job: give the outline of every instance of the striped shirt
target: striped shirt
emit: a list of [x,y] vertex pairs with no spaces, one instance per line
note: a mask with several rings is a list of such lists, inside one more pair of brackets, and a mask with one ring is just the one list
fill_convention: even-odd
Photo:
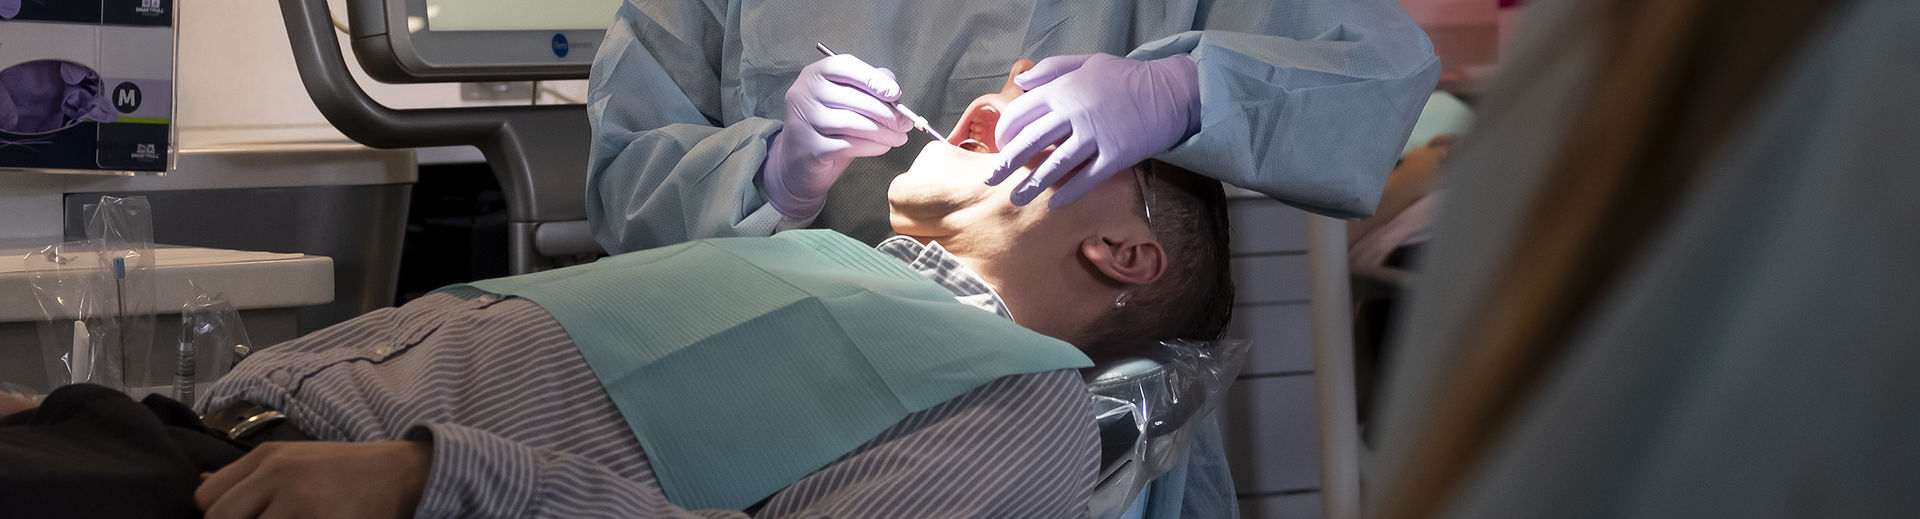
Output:
[[[432,443],[433,463],[417,514],[421,517],[748,517],[737,510],[681,510],[664,497],[639,443],[565,331],[549,313],[530,301],[468,289],[433,294],[400,307],[383,309],[259,352],[211,387],[199,406],[204,411],[241,398],[267,404],[288,413],[294,425],[315,439],[328,441],[417,440]],[[1083,515],[1098,472],[1099,445],[1083,382],[1073,369],[1004,377],[908,417],[841,458],[764,500],[754,517],[1073,517]],[[1004,315],[1005,307],[987,285],[943,249],[907,241],[881,247],[954,292],[958,300]]]
[[922,245],[912,238],[904,236],[893,236],[879,244],[876,249],[905,262],[918,273],[931,279],[954,294],[957,301],[1009,319],[1013,319],[1009,309],[991,286],[936,242]]

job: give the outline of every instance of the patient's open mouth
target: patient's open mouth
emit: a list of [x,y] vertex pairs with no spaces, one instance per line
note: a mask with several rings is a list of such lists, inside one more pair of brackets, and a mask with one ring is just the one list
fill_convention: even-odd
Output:
[[949,143],[966,150],[981,153],[994,153],[998,151],[995,136],[995,128],[1001,113],[1000,109],[989,102],[982,100],[976,102],[967,112],[955,132],[949,138]]

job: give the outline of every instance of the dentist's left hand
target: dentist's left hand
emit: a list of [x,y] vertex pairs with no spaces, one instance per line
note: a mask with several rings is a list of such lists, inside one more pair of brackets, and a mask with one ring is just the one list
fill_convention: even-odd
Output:
[[1177,55],[1148,62],[1103,54],[1048,57],[1013,79],[1026,92],[1005,109],[994,132],[1004,162],[988,175],[987,183],[996,186],[1043,149],[1055,144],[1060,145],[1011,194],[1014,205],[1025,205],[1049,187],[1072,174],[1049,199],[1050,208],[1070,204],[1114,174],[1168,150],[1200,129],[1200,105],[1197,63],[1186,55]]
[[379,441],[375,442],[265,442],[240,459],[205,478],[193,497],[208,519],[300,517],[307,518],[411,518],[422,496],[432,460],[431,445],[417,441]]
[[825,201],[827,191],[855,158],[877,156],[907,142],[907,133],[914,123],[892,107],[902,91],[890,71],[872,66],[849,54],[826,57],[803,68],[786,95],[785,127],[771,141],[761,179],[767,202],[789,218],[806,219],[818,213]]

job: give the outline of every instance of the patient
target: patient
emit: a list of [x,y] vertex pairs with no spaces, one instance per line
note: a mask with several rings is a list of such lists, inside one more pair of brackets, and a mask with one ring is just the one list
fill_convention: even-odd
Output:
[[[454,287],[263,350],[213,386],[202,405],[211,424],[265,422],[231,442],[207,433],[180,405],[152,397],[142,406],[94,386],[68,386],[37,408],[1,397],[0,440],[0,515],[56,512],[66,516],[189,515],[249,517],[290,513],[352,517],[520,517],[533,516],[726,517],[1065,517],[1082,515],[1096,476],[1099,444],[1078,369],[1161,338],[1219,336],[1229,307],[1224,202],[1218,182],[1153,161],[1104,183],[1076,204],[1050,212],[1043,203],[1012,207],[1005,189],[980,183],[993,139],[962,129],[952,143],[929,143],[887,194],[897,236],[873,250],[830,231],[792,231],[772,237],[708,240],[615,256],[594,264]],[[989,96],[970,109],[969,122],[993,116],[1003,100]],[[112,489],[79,487],[79,483],[116,479]],[[875,431],[856,427],[877,415],[886,418]],[[741,409],[773,409],[766,414],[738,418]],[[893,367],[920,362],[919,372]]]
[[[1211,339],[1218,337],[1229,317],[1232,299],[1224,193],[1218,182],[1153,159],[1135,166],[1133,175],[1118,175],[1088,195],[1100,197],[1100,204],[1076,210],[1074,205],[1048,211],[1008,204],[1010,186],[989,187],[967,171],[988,171],[995,157],[993,130],[1000,112],[1021,91],[1009,81],[1004,92],[977,97],[948,140],[956,146],[927,145],[909,171],[895,178],[888,192],[891,224],[896,233],[923,243],[936,240],[992,286],[1008,288],[999,294],[1013,310],[1013,320],[1028,328],[1072,343],[1097,360],[1136,353],[1140,343],[1175,337]],[[1015,76],[1033,65],[1024,59],[1012,69]],[[1047,158],[1043,153],[1028,164],[1035,167]]]
[[1442,134],[1431,138],[1424,146],[1410,150],[1391,172],[1378,207],[1370,218],[1348,223],[1349,264],[1355,270],[1383,266],[1406,270],[1411,268],[1409,256],[1430,239],[1429,226],[1441,198],[1439,187],[1442,164],[1458,138],[1458,134]]

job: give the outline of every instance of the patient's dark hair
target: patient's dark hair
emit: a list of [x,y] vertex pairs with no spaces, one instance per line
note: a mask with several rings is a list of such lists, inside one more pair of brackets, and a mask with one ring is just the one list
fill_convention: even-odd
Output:
[[1146,176],[1142,203],[1134,204],[1134,211],[1144,217],[1150,206],[1149,227],[1166,252],[1166,270],[1156,282],[1132,289],[1125,306],[1109,312],[1090,326],[1088,355],[1097,361],[1140,354],[1157,341],[1169,339],[1218,340],[1230,319],[1233,289],[1230,265],[1228,220],[1224,189],[1220,182],[1167,163],[1151,159],[1134,166]]

